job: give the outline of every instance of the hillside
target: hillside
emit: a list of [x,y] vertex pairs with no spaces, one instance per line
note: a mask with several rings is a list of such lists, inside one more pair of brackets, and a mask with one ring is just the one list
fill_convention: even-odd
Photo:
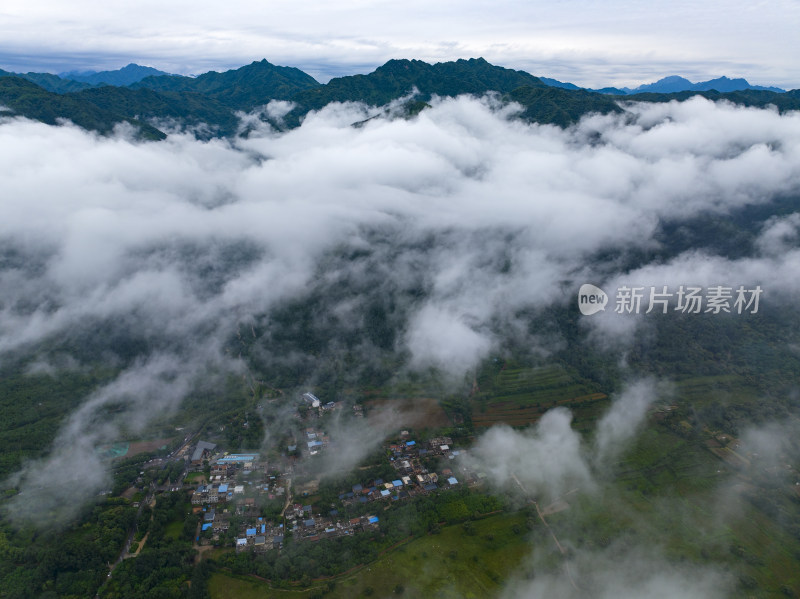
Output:
[[271,100],[286,100],[303,90],[319,87],[319,83],[309,75],[296,68],[273,65],[265,60],[221,73],[213,71],[206,73],[195,78],[173,75],[168,76],[148,77],[130,87],[135,88],[146,88],[158,91],[187,92],[196,92],[218,101],[235,110],[250,110]]
[[51,125],[57,125],[60,119],[66,119],[83,128],[105,134],[110,133],[118,123],[128,122],[137,129],[143,139],[152,140],[164,139],[165,135],[153,126],[124,115],[69,95],[62,95],[50,92],[24,79],[16,77],[1,77],[0,82],[0,103],[10,109],[16,114]]

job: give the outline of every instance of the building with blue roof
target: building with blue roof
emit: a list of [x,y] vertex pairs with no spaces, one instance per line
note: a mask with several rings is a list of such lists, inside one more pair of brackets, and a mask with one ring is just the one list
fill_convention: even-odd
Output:
[[246,529],[246,536],[249,537],[255,536],[257,533],[257,532],[256,528]]
[[258,453],[249,453],[245,454],[231,454],[217,460],[217,464],[242,464],[255,461],[258,457]]
[[379,518],[375,516],[371,516],[367,519],[370,524],[374,524],[378,522],[379,520]]
[[396,480],[392,481],[393,486],[396,487],[402,487],[403,484],[401,480],[397,479],[399,480]]
[[451,477],[447,479],[447,482],[451,485],[455,485],[459,483],[455,477]]

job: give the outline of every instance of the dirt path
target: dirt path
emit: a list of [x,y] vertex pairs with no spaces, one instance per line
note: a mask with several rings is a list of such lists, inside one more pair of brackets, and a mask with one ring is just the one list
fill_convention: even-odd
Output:
[[[512,473],[511,475],[518,487],[522,490],[526,497],[529,504],[533,504],[541,521],[550,533],[554,541],[556,546],[562,555],[566,557],[566,551],[560,543],[554,531],[547,522],[537,502],[531,498],[527,491],[519,480],[516,475]],[[570,583],[576,591],[580,591],[574,580],[571,572],[569,563],[565,561],[565,567]]]
[[137,550],[133,553],[128,553],[125,558],[133,557],[137,557],[138,555],[144,547],[149,535],[149,532],[144,535],[144,536],[140,542],[139,542]]

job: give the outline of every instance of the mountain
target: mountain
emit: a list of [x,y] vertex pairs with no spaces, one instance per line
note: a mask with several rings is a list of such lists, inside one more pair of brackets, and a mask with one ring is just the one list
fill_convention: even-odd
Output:
[[590,90],[599,93],[609,95],[626,95],[630,92],[623,89],[612,87],[604,87],[606,88],[594,89]]
[[627,90],[630,94],[643,93],[676,93],[686,91],[706,91],[715,90],[719,92],[731,92],[751,89],[781,93],[786,91],[780,88],[757,86],[752,85],[744,78],[731,79],[725,76],[703,82],[693,83],[687,79],[677,76],[669,76],[661,79],[653,83],[641,85],[633,90]]
[[744,78],[731,79],[724,76],[719,78],[695,84],[692,89],[699,91],[715,90],[721,92],[727,92],[740,91],[749,89],[754,90],[769,91],[779,93],[786,92],[783,89],[775,87],[753,86]]
[[132,63],[118,70],[95,72],[91,71],[85,72],[81,72],[73,71],[59,74],[59,78],[86,83],[90,85],[97,85],[104,84],[118,86],[127,86],[140,81],[149,76],[156,76],[167,75],[169,74],[151,67],[143,66]]
[[62,79],[56,75],[48,73],[17,73],[5,71],[0,68],[0,77],[18,77],[32,82],[44,89],[51,92],[58,93],[64,93],[82,90],[91,86],[87,83]]
[[[650,93],[662,94],[667,93],[678,93],[686,91],[706,91],[715,90],[722,93],[746,90],[756,90],[782,93],[786,90],[776,87],[768,87],[752,85],[745,79],[741,78],[733,79],[724,76],[704,82],[694,83],[684,77],[676,76],[667,76],[653,83],[641,85],[634,89],[609,87],[589,90],[601,93],[615,95]],[[545,77],[540,77],[541,81],[550,86],[568,89],[582,89],[572,84]]]
[[517,89],[506,95],[505,99],[519,103],[525,108],[520,117],[528,121],[533,122],[554,124],[565,127],[576,122],[583,116],[590,113],[621,113],[625,111],[613,100],[604,95],[584,90],[569,90],[556,87],[524,86]]
[[291,99],[299,105],[287,117],[287,122],[296,123],[299,117],[311,110],[316,110],[332,102],[360,101],[373,106],[381,106],[407,95],[415,89],[419,92],[416,101],[427,101],[434,95],[452,97],[462,94],[481,94],[491,91],[506,93],[523,86],[546,87],[538,78],[523,71],[518,71],[492,65],[482,58],[432,64],[417,60],[391,60],[367,75],[355,75],[331,79],[326,85],[298,93]]
[[549,86],[575,90],[576,89],[582,89],[574,84],[566,82],[562,82],[558,80],[546,77],[541,77],[540,75],[539,79],[544,83]]
[[199,133],[197,137],[227,136],[235,133],[239,124],[239,120],[231,109],[217,100],[194,92],[159,92],[149,89],[131,89],[124,87],[103,86],[82,91],[71,95],[76,100],[90,103],[99,108],[122,115],[130,119],[162,119],[179,122],[185,126],[209,125],[210,129],[205,135]]
[[689,80],[679,76],[669,76],[661,79],[653,83],[641,85],[628,93],[674,93],[693,89],[694,84]]
[[129,118],[114,111],[105,109],[70,95],[51,92],[23,78],[7,76],[0,78],[0,104],[12,110],[14,114],[53,125],[58,124],[59,119],[69,119],[78,126],[105,134],[111,133],[117,124],[127,122],[135,127],[143,139],[156,140],[164,139],[165,135],[156,128],[135,119]]
[[135,89],[146,88],[158,91],[183,92],[193,92],[203,94],[222,103],[235,110],[251,110],[274,99],[288,100],[300,91],[320,87],[321,84],[308,74],[296,68],[273,65],[264,59],[241,68],[220,73],[213,71],[201,75],[195,78],[174,75],[151,76],[129,86]]
[[[641,88],[670,90],[690,85],[694,89],[677,92],[642,92],[625,94],[634,90],[607,88],[598,91],[588,90],[550,78],[538,78],[528,73],[492,65],[482,58],[431,64],[418,60],[391,60],[368,74],[338,77],[323,86],[299,69],[274,65],[264,60],[231,71],[206,73],[195,78],[172,75],[153,75],[127,86],[117,86],[62,79],[55,75],[29,73],[26,77],[0,70],[0,102],[18,114],[52,124],[62,117],[90,130],[108,134],[119,122],[129,122],[138,128],[145,139],[162,139],[165,135],[157,127],[191,129],[200,138],[236,135],[240,125],[236,111],[247,111],[273,100],[290,100],[296,105],[284,119],[286,127],[298,126],[309,111],[319,109],[331,102],[362,102],[372,106],[384,106],[417,90],[416,96],[392,116],[410,118],[426,108],[431,97],[498,92],[505,102],[517,102],[524,107],[519,117],[530,122],[568,126],[591,112],[606,114],[624,111],[617,102],[622,94],[626,100],[651,102],[682,101],[698,94],[715,101],[723,99],[745,106],[763,106],[773,104],[783,111],[800,109],[800,92],[777,93],[768,89],[743,89],[723,92],[718,89],[700,90],[695,88],[705,85],[725,89],[743,86],[747,81],[722,78],[696,85],[681,77],[670,77]],[[129,65],[125,69],[131,77],[149,67]]]

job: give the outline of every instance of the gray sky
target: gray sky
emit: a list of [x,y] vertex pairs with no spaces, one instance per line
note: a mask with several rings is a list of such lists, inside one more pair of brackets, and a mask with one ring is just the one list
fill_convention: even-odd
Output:
[[537,0],[455,0],[389,2],[385,0],[342,0],[333,4],[303,0],[230,0],[223,2],[176,0],[105,1],[4,0],[0,9],[0,68],[17,71],[60,71],[72,69],[116,69],[132,61],[183,74],[234,68],[265,57],[273,63],[299,67],[325,82],[330,76],[369,72],[390,58],[416,58],[432,62],[482,56],[490,62],[588,86],[639,84],[677,73],[697,82],[718,76],[745,77],[752,83],[777,85],[789,89],[800,87],[800,0],[741,1],[633,0],[563,0],[544,2]]

